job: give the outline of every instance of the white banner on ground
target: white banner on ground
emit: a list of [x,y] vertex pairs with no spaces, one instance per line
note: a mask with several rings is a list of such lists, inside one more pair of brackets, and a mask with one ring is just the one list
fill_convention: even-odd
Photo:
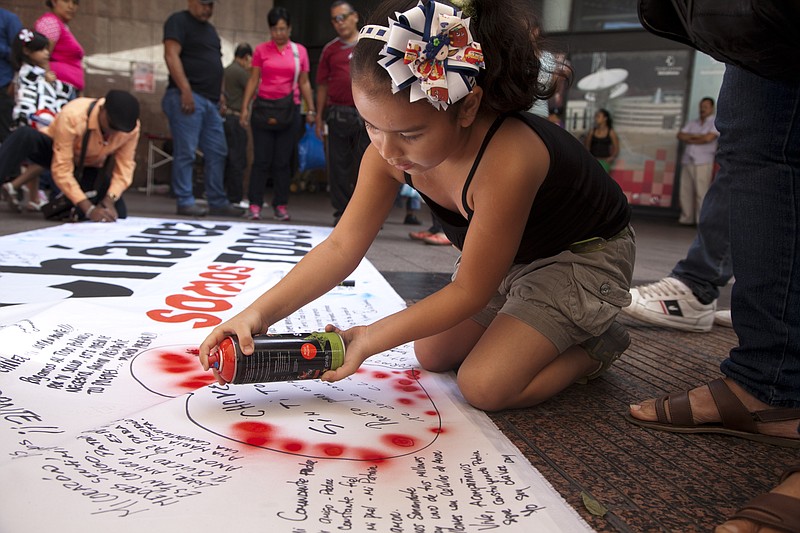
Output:
[[[591,529],[484,415],[465,404],[451,374],[431,374],[418,369],[410,345],[371,357],[356,375],[334,384],[314,381],[218,386],[196,361],[197,346],[212,326],[236,313],[278,280],[329,230],[314,227],[133,218],[113,225],[87,224],[67,225],[0,238],[0,356],[0,531],[129,532],[252,530],[293,533],[349,531],[366,532],[582,531]],[[353,274],[354,287],[340,287],[272,327],[273,332],[317,331],[329,323],[345,326],[370,322],[401,309],[405,303],[366,260]]]

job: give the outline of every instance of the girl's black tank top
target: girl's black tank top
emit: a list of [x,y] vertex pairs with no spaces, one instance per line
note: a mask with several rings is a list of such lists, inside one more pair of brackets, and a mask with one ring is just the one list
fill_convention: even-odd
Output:
[[[473,212],[467,203],[467,192],[487,146],[503,122],[508,118],[524,121],[542,140],[550,155],[550,168],[534,199],[519,248],[513,262],[520,264],[555,255],[567,249],[571,243],[595,237],[610,238],[624,229],[630,221],[630,208],[622,190],[578,140],[564,129],[540,117],[527,113],[513,113],[499,116],[488,130],[462,189],[462,207],[469,217],[465,218],[459,213],[443,208],[421,193],[424,200],[439,219],[448,238],[458,249],[462,250]],[[413,187],[411,175],[405,174],[405,181]],[[481,170],[485,172],[503,172],[502,168]]]

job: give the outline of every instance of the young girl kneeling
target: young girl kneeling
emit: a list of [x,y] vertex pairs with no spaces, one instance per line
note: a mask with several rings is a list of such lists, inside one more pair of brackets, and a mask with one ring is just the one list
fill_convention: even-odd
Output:
[[269,326],[332,289],[358,266],[391,210],[399,188],[405,182],[416,189],[440,219],[450,240],[462,251],[458,266],[450,284],[410,307],[369,325],[340,330],[329,325],[327,330],[340,332],[346,343],[345,365],[322,376],[332,382],[353,374],[368,357],[413,340],[420,366],[436,372],[458,369],[458,385],[466,400],[478,409],[493,410],[531,406],[548,399],[572,383],[598,377],[629,345],[629,335],[614,318],[628,302],[635,254],[634,235],[629,225],[630,210],[622,191],[578,140],[554,124],[525,112],[536,98],[547,98],[550,89],[538,83],[540,66],[535,19],[524,1],[471,0],[464,13],[445,2],[385,1],[372,17],[376,25],[364,26],[350,62],[354,99],[372,141],[364,157],[352,202],[328,238],[305,256],[283,280],[235,317],[214,329],[200,347],[201,362],[207,370],[207,355],[227,335],[236,334],[245,353],[253,353],[252,334],[266,332]]

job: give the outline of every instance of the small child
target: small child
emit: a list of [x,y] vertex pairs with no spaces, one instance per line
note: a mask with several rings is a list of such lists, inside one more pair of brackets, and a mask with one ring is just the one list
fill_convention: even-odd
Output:
[[[50,69],[50,59],[49,40],[42,34],[29,29],[22,29],[12,44],[12,63],[17,72],[16,82],[17,88],[12,120],[15,127],[29,126],[39,129],[50,124],[55,116],[65,104],[77,96],[73,86],[59,81]],[[13,180],[3,184],[3,191],[11,205],[21,211],[24,207],[30,210],[39,210],[44,201],[39,196],[39,177],[43,170],[39,165],[27,165],[24,172]]]
[[457,369],[458,387],[471,405],[489,411],[537,405],[575,382],[599,377],[629,345],[629,335],[614,318],[628,302],[635,255],[634,234],[629,225],[630,210],[623,192],[575,137],[545,119],[525,113],[536,98],[547,98],[553,89],[539,82],[541,51],[532,3],[521,1],[470,0],[462,11],[443,1],[389,0],[377,7],[353,51],[351,69],[354,100],[372,141],[364,156],[354,195],[338,225],[277,284],[240,313],[214,329],[200,346],[200,362],[208,370],[208,354],[228,335],[237,335],[244,354],[253,353],[252,336],[334,288],[358,266],[393,206],[398,190],[404,182],[415,188],[439,218],[450,241],[462,252],[450,284],[410,307],[370,324],[343,330],[330,325],[325,328],[342,334],[347,348],[344,365],[321,376],[328,382],[351,376],[368,357],[413,340],[420,366],[435,373]]

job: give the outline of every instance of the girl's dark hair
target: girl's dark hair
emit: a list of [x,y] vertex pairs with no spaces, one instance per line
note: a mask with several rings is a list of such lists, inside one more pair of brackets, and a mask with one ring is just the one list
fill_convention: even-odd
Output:
[[613,120],[608,110],[604,108],[601,108],[596,112],[601,114],[605,117],[607,124],[608,130],[613,129]]
[[[524,0],[472,0],[469,7],[470,29],[474,40],[481,44],[486,68],[481,70],[476,82],[484,91],[483,105],[498,113],[528,110],[536,99],[547,99],[554,93],[555,87],[550,74],[561,65],[543,65],[537,16],[531,11],[531,2]],[[350,67],[353,80],[374,80],[385,79],[388,87],[391,82],[388,74],[377,62],[384,42],[365,38],[360,39],[353,52]],[[395,12],[404,12],[416,6],[418,0],[384,0],[370,15],[367,23],[385,26],[389,18],[396,20]],[[453,6],[449,1],[441,1],[443,5]],[[423,0],[426,4],[431,0]]]
[[[19,70],[27,61],[25,51],[29,53],[39,51],[49,46],[49,41],[47,37],[40,33],[33,30],[22,30],[15,38],[12,47],[11,57],[13,66],[15,70]],[[22,36],[24,32],[30,32],[32,36],[29,42],[23,41]]]
[[272,27],[278,24],[280,20],[284,20],[289,27],[291,24],[289,11],[283,7],[279,6],[271,9],[268,13],[267,18],[268,26]]

